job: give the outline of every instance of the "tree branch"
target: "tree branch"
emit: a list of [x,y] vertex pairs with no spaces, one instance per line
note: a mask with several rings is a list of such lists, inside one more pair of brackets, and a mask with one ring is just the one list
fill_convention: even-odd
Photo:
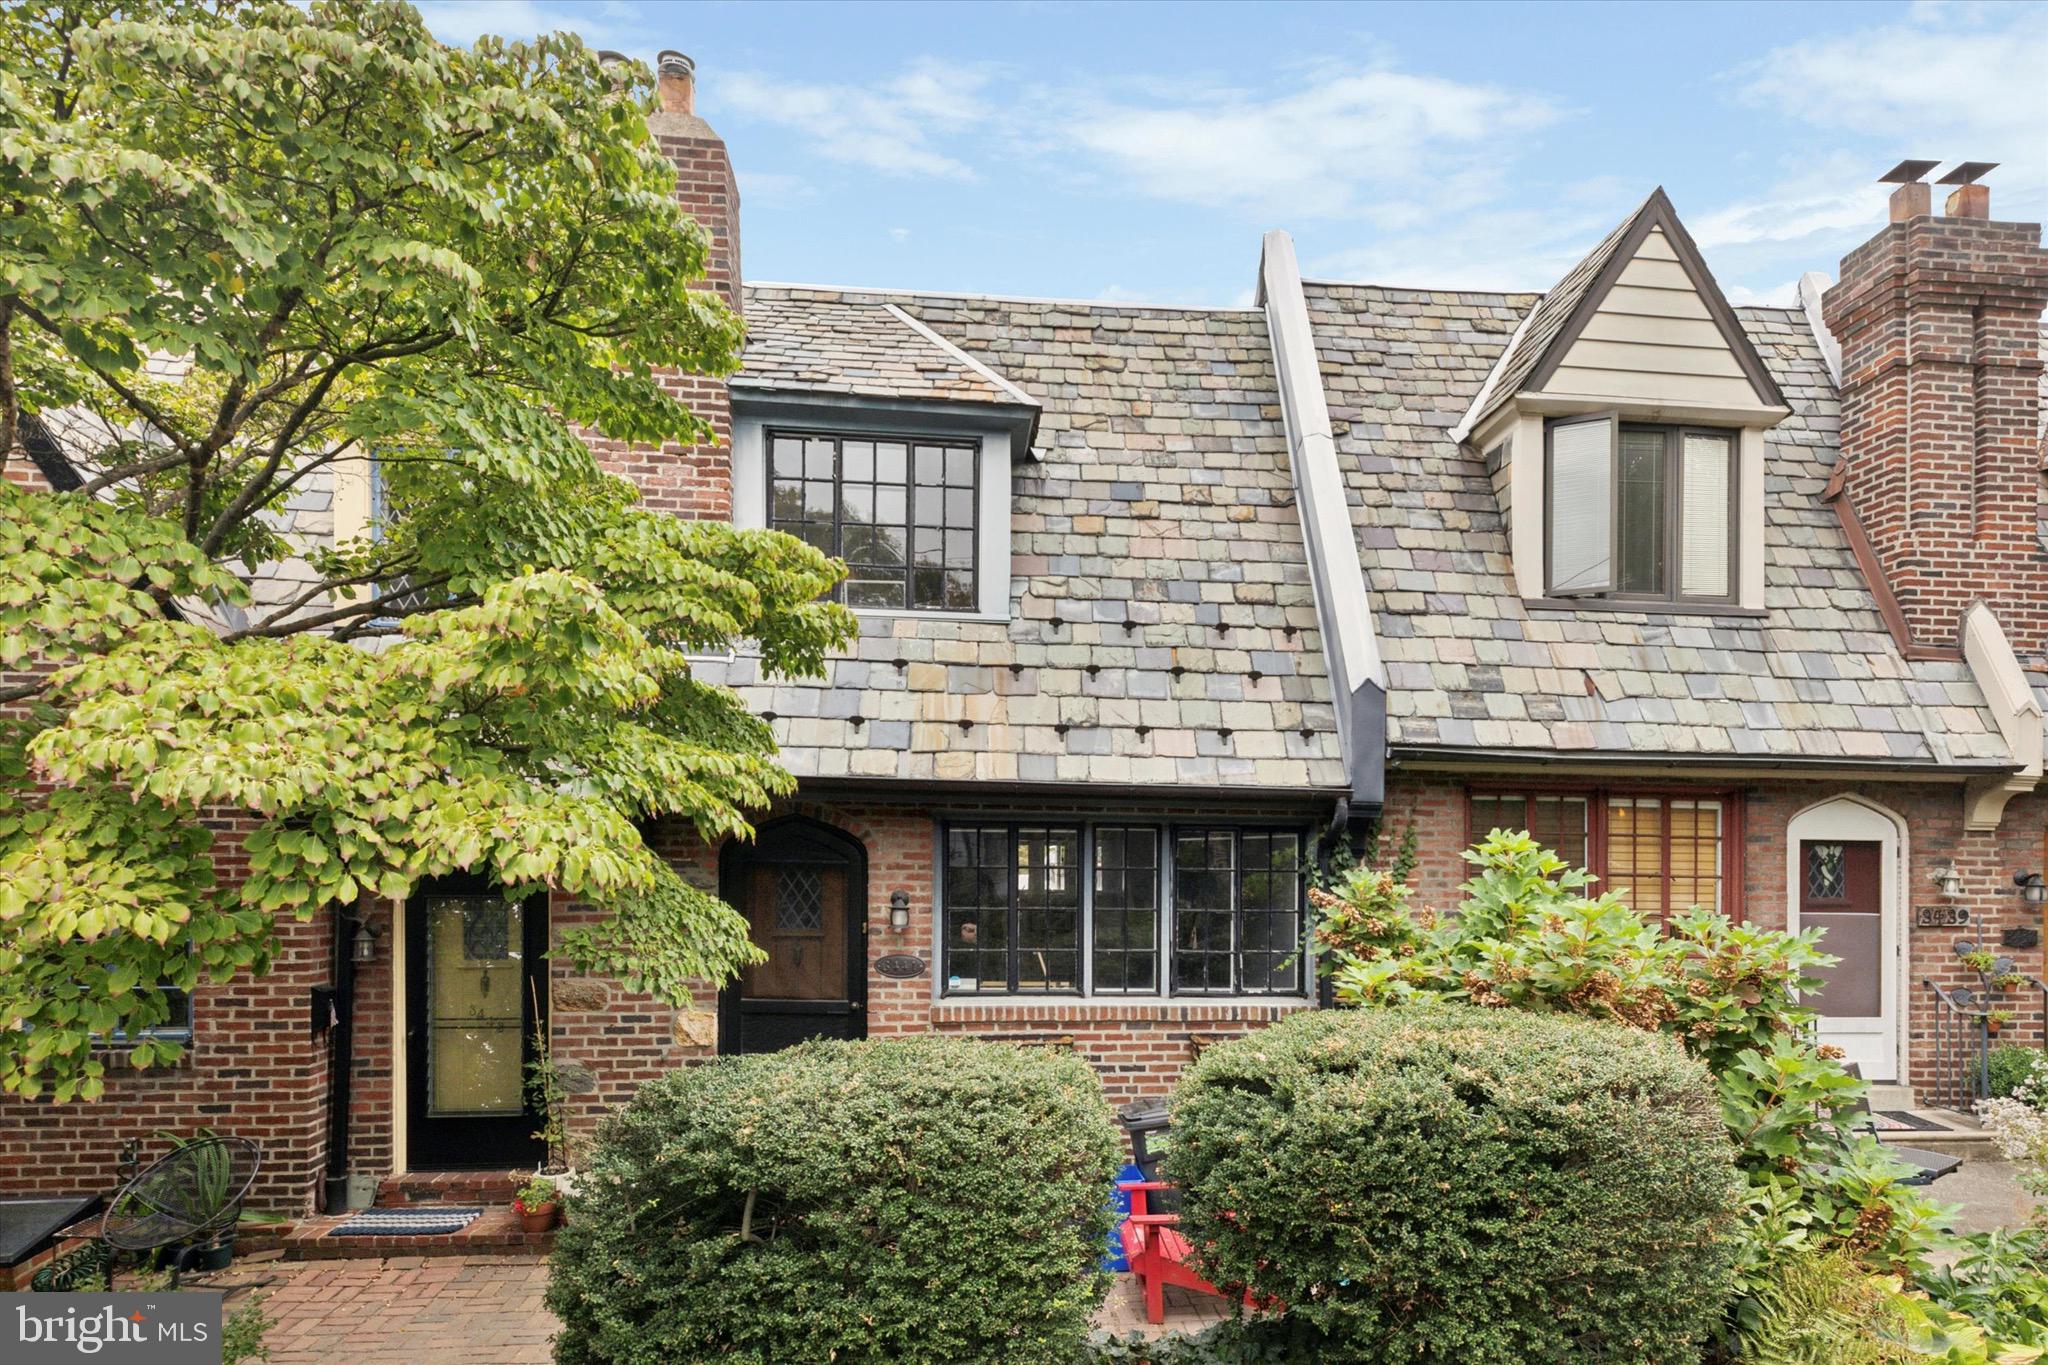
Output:
[[[474,593],[410,605],[398,605],[399,601],[415,593],[445,585],[452,575],[443,574],[422,582],[408,584],[402,592],[388,593],[371,600],[292,621],[243,628],[220,637],[224,644],[250,638],[276,638],[304,632],[359,616],[368,620],[397,619],[472,603],[480,599]],[[348,632],[336,631],[336,639],[348,638]]]

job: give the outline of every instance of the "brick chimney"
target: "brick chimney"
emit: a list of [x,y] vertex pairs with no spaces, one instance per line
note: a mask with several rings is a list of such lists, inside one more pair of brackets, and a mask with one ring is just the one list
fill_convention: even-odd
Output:
[[656,88],[659,108],[648,120],[660,149],[677,166],[679,202],[712,237],[706,284],[720,294],[736,312],[741,310],[740,203],[733,167],[724,141],[695,111],[695,63],[682,52],[667,49],[658,55]]
[[1902,185],[1892,198],[1891,222],[1842,260],[1839,281],[1822,299],[1823,317],[1842,350],[1840,442],[1850,514],[1862,527],[1917,653],[1955,650],[1965,610],[1980,598],[1996,612],[2023,661],[2036,668],[2048,663],[2048,551],[2042,548],[2039,319],[2048,297],[2048,263],[2039,224],[1994,221],[1976,162],[1939,214],[1932,213],[1926,185]]
[[[695,63],[680,51],[660,52],[656,65],[657,108],[647,119],[658,148],[676,167],[678,200],[691,217],[711,235],[705,278],[696,286],[717,292],[736,313],[742,310],[740,262],[740,204],[733,168],[724,142],[695,111]],[[659,371],[657,378],[664,388],[714,427],[716,444],[686,448],[673,444],[658,448],[611,440],[590,432],[584,433],[603,467],[636,483],[644,506],[690,519],[731,520],[732,508],[730,391],[724,379]]]

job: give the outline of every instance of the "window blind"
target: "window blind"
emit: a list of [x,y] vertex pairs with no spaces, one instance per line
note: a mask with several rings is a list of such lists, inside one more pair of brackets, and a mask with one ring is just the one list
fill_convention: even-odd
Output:
[[1682,439],[1682,510],[1681,591],[1684,596],[1721,597],[1729,594],[1729,534],[1731,454],[1729,441],[1725,436],[1687,432]]
[[1564,595],[1609,591],[1613,585],[1613,526],[1614,422],[1604,419],[1560,424],[1552,428],[1551,473],[1549,497],[1551,592]]

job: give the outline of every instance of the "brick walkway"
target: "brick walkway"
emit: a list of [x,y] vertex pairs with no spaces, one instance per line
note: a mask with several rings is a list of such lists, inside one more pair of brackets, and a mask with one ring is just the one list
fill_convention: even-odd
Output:
[[[258,1289],[275,1324],[269,1333],[270,1365],[434,1365],[458,1361],[468,1365],[544,1365],[552,1359],[549,1340],[557,1324],[541,1302],[548,1275],[543,1261],[513,1257],[438,1256],[361,1260],[240,1264],[230,1273],[202,1282],[231,1289],[227,1311],[247,1301],[251,1291],[233,1289],[268,1278],[274,1282]],[[1131,1276],[1119,1276],[1096,1324],[1121,1336],[1131,1331],[1195,1330],[1225,1315],[1225,1302],[1177,1289],[1167,1290],[1168,1322],[1163,1330],[1144,1323],[1142,1295]]]
[[[458,1361],[480,1365],[543,1365],[552,1360],[549,1340],[557,1324],[541,1303],[548,1276],[544,1262],[522,1258],[441,1256],[318,1262],[273,1262],[240,1268],[216,1282],[227,1284],[270,1278],[276,1282],[256,1291],[265,1296],[265,1311],[276,1324],[267,1336],[271,1365],[312,1365],[316,1362],[347,1362],[351,1365],[431,1365]],[[239,1292],[227,1301],[228,1312],[248,1298]]]

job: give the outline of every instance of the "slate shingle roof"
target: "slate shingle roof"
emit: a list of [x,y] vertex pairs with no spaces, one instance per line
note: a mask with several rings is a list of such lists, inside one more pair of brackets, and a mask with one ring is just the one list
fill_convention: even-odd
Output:
[[870,395],[897,398],[1019,404],[1026,396],[977,369],[966,357],[925,335],[884,297],[873,295],[855,297],[842,291],[783,286],[749,286],[744,294],[748,331],[743,370],[733,381],[740,388]]
[[1964,664],[1904,661],[1887,634],[1833,512],[1819,497],[1837,456],[1838,403],[1815,340],[1799,310],[1741,309],[1737,314],[1794,410],[1767,438],[1767,616],[1751,618],[1527,609],[1513,587],[1504,514],[1483,464],[1448,437],[1534,298],[1528,295],[1428,292],[1310,282],[1306,291],[1337,443],[1349,482],[1381,647],[1389,669],[1389,744],[1396,749],[1511,749],[1529,751],[2000,764],[2007,754]]
[[749,366],[759,354],[809,363],[821,316],[868,320],[892,303],[1041,402],[1037,461],[1014,461],[1012,618],[1006,622],[873,616],[825,681],[764,683],[750,657],[701,665],[702,676],[738,686],[756,712],[772,712],[785,763],[799,776],[1345,791],[1348,786],[1338,748],[1264,318],[1254,311],[1160,309],[898,293],[748,288]]

